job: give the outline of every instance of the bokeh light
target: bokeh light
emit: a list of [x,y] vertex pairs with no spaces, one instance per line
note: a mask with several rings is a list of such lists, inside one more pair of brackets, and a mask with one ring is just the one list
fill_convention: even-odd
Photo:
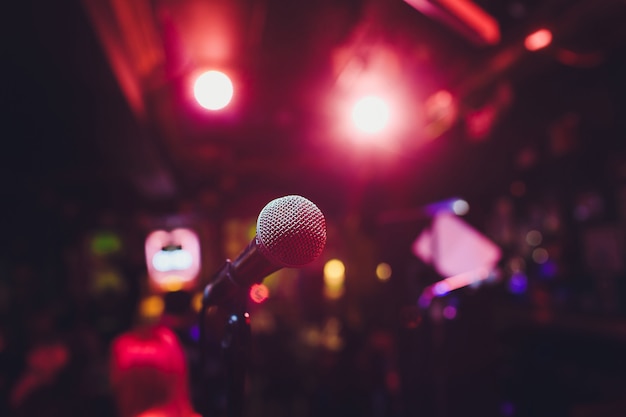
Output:
[[458,199],[453,202],[452,207],[453,212],[457,215],[461,216],[467,214],[469,211],[469,205],[466,201],[462,199]]
[[520,294],[526,292],[528,285],[528,279],[525,273],[517,272],[511,275],[508,286],[510,292],[516,294]]
[[342,261],[336,259],[332,259],[327,262],[324,267],[324,281],[327,286],[333,287],[342,286],[344,282],[345,278],[345,266]]
[[153,295],[145,298],[140,302],[139,309],[140,315],[145,318],[149,318],[152,319],[160,317],[164,311],[165,305],[163,298],[157,295]]
[[450,320],[454,319],[457,315],[457,311],[456,307],[449,305],[443,308],[443,315],[446,319]]
[[535,230],[530,230],[526,235],[526,241],[528,245],[533,246],[537,246],[541,244],[543,238],[541,233],[539,231]]
[[382,262],[384,263],[379,263],[376,268],[376,275],[379,280],[384,282],[389,280],[392,274],[392,270],[390,265],[386,263]]
[[159,280],[159,284],[162,290],[168,292],[173,292],[181,290],[184,286],[186,280],[182,277],[178,275],[172,275],[168,275]]
[[255,284],[250,287],[249,295],[252,300],[253,301],[258,304],[262,303],[269,298],[269,291],[268,287],[263,284]]
[[327,261],[324,267],[324,294],[327,299],[338,299],[342,296],[344,292],[345,270],[345,266],[343,262],[337,259]]
[[382,131],[388,124],[390,116],[390,111],[389,106],[382,98],[375,96],[367,96],[357,101],[352,110],[352,119],[356,127],[361,131],[367,133],[377,133]]
[[538,264],[543,264],[548,261],[549,257],[548,251],[546,249],[542,248],[536,248],[532,253],[532,257],[534,261]]
[[526,37],[524,44],[527,50],[532,51],[536,51],[542,49],[546,47],[551,43],[552,39],[552,33],[547,29],[539,29]]
[[211,70],[200,75],[196,80],[193,87],[194,95],[197,101],[203,108],[214,111],[225,108],[230,102],[233,96],[234,89],[232,82],[228,76],[222,72]]
[[193,296],[191,300],[191,306],[194,311],[199,312],[201,311],[203,300],[203,294],[202,292],[198,292],[193,295]]

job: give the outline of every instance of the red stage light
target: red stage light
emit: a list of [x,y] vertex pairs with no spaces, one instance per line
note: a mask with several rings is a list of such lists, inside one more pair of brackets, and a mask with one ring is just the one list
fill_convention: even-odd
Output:
[[250,298],[256,303],[258,304],[262,303],[269,298],[269,291],[268,287],[263,284],[255,284],[251,286],[249,293]]
[[497,20],[472,1],[468,0],[404,0],[408,3],[424,14],[440,21],[479,44],[496,45],[500,40],[500,30]]
[[539,29],[526,37],[524,44],[527,50],[532,51],[536,51],[542,49],[546,47],[551,43],[552,39],[552,33],[547,29]]
[[229,77],[221,72],[212,70],[203,73],[195,80],[193,89],[195,98],[203,108],[214,111],[223,109],[229,104],[233,96],[234,91],[233,84]]

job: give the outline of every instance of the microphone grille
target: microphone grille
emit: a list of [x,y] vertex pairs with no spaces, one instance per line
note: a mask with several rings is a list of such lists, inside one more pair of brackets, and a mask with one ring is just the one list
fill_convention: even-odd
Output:
[[326,225],[324,215],[316,205],[304,197],[294,195],[290,195],[270,201],[260,212],[257,222],[257,244],[263,255],[275,264],[284,267],[296,267],[304,265],[314,260],[321,254],[326,242]]

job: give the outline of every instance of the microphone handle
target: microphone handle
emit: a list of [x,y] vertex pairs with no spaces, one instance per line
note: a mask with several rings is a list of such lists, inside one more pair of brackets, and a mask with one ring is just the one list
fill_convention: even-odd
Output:
[[257,237],[255,237],[232,263],[233,267],[232,273],[234,281],[245,286],[251,286],[252,284],[259,283],[268,275],[281,269],[282,265],[276,265],[269,260],[262,252],[257,242]]
[[204,307],[217,306],[228,307],[236,297],[237,293],[246,290],[253,284],[261,282],[266,276],[282,268],[270,262],[261,252],[254,238],[234,261],[227,259],[223,265],[214,275],[204,290],[203,303]]

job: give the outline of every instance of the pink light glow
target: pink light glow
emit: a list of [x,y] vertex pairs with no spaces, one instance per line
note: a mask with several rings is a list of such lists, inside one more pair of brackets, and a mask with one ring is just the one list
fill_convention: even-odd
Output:
[[[484,268],[480,268],[475,270],[455,275],[440,281],[433,286],[437,289],[443,288],[447,289],[446,293],[472,284],[478,282],[488,279],[490,275],[490,269]],[[433,291],[437,295],[437,290]]]
[[457,276],[462,277],[469,272],[481,270],[492,270],[501,257],[501,249],[493,242],[470,225],[452,213],[443,212],[436,215],[430,227],[424,230],[413,243],[412,249],[414,254],[423,261],[434,266],[437,271],[444,277],[448,276],[452,277]]
[[[194,286],[201,267],[200,250],[200,243],[197,234],[189,229],[180,228],[170,231],[158,230],[149,234],[145,242],[145,257],[150,282],[157,291],[162,292],[177,289],[189,289]],[[170,246],[180,246],[180,251],[164,251],[163,249]],[[179,257],[184,253],[185,257]]]
[[552,39],[552,33],[547,29],[539,29],[526,37],[524,44],[527,50],[532,51],[536,51],[542,49],[546,47],[551,43]]

